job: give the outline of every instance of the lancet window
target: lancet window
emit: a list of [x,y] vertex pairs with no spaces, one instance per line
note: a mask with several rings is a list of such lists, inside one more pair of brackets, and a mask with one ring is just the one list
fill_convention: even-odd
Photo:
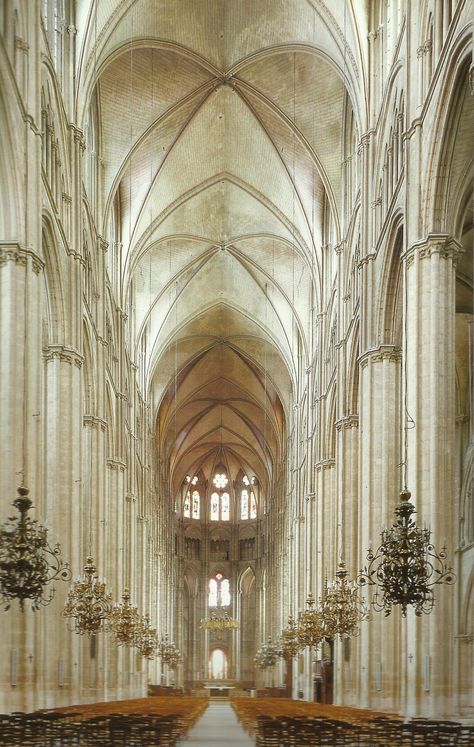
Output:
[[240,513],[240,517],[242,520],[255,519],[257,515],[257,506],[255,494],[252,488],[253,482],[245,474],[242,480],[243,485],[241,490]]
[[208,603],[209,607],[228,607],[231,603],[230,584],[228,579],[223,577],[222,573],[216,573],[215,576],[210,579],[209,584],[209,588]]
[[183,502],[183,514],[184,518],[200,519],[200,491],[195,487],[198,482],[198,476],[192,477],[188,474],[185,479],[185,492]]
[[225,472],[216,472],[213,479],[213,483],[216,489],[211,493],[210,500],[210,521],[230,521],[230,495],[225,489],[229,483],[228,478]]

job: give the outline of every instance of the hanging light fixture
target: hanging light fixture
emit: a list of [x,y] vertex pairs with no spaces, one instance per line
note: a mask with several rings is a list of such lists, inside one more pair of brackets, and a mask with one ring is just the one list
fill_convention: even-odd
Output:
[[445,564],[446,554],[445,546],[438,553],[431,541],[431,531],[427,529],[420,529],[411,517],[416,511],[410,500],[411,494],[406,488],[400,494],[400,502],[395,511],[398,520],[387,530],[382,530],[381,534],[382,542],[374,553],[370,548],[366,556],[368,564],[359,575],[357,581],[360,586],[368,585],[377,587],[372,599],[372,604],[375,610],[384,612],[385,616],[390,615],[393,605],[401,605],[402,617],[406,617],[408,607],[412,606],[417,616],[430,613],[434,606],[434,594],[433,587],[437,584],[453,584],[457,579],[451,568]]
[[137,629],[140,623],[140,617],[136,607],[130,605],[130,596],[128,588],[125,587],[122,595],[123,603],[118,605],[114,605],[111,610],[107,620],[107,628],[113,635],[117,645],[135,646]]
[[47,540],[48,530],[36,520],[31,519],[27,514],[32,506],[28,489],[22,486],[18,488],[18,496],[12,503],[19,512],[19,516],[9,517],[0,530],[0,601],[8,611],[13,599],[18,599],[23,612],[25,599],[30,599],[33,611],[50,603],[56,593],[53,586],[47,592],[44,587],[55,580],[70,580],[71,572],[67,563],[63,562],[59,543],[51,547]]
[[368,618],[368,609],[364,601],[360,596],[356,585],[347,579],[348,574],[345,564],[341,560],[334,581],[327,586],[321,602],[321,608],[325,633],[326,637],[331,638],[339,636],[341,640],[357,636],[360,631],[360,623]]
[[314,608],[315,602],[312,592],[309,592],[306,602],[307,608],[298,616],[298,638],[301,648],[308,646],[318,646],[326,635],[324,625],[323,615],[320,609]]
[[112,596],[106,589],[105,582],[101,582],[96,575],[97,569],[91,556],[89,556],[83,570],[84,574],[83,578],[76,581],[70,587],[63,612],[63,616],[74,620],[74,632],[81,635],[86,634],[90,636],[95,634],[104,628],[104,624],[112,609]]
[[215,610],[207,618],[203,618],[200,623],[200,628],[206,630],[212,630],[217,631],[237,629],[239,628],[239,624],[235,619],[230,617],[227,612],[223,615],[219,615]]
[[147,613],[140,621],[136,629],[134,639],[134,644],[137,649],[139,654],[143,657],[151,660],[157,656],[158,646],[158,638],[156,629],[151,627],[150,617]]
[[415,428],[415,422],[408,411],[407,400],[408,383],[407,360],[408,331],[407,324],[408,299],[407,266],[405,261],[404,284],[404,340],[403,373],[404,446],[403,473],[403,488],[400,494],[400,502],[395,509],[396,521],[389,529],[381,530],[381,543],[374,553],[370,547],[366,556],[368,563],[360,572],[357,582],[360,586],[367,585],[376,587],[372,600],[372,605],[376,611],[383,611],[386,616],[390,615],[394,605],[400,605],[402,616],[406,617],[408,607],[413,607],[415,615],[430,614],[434,606],[434,585],[454,584],[457,578],[451,567],[445,563],[447,553],[444,545],[438,553],[431,539],[431,530],[419,528],[412,517],[416,512],[414,505],[410,502],[411,494],[407,487],[408,443],[408,431]]
[[167,634],[162,638],[158,646],[158,655],[161,659],[163,663],[167,665],[170,669],[175,669],[182,659],[182,656],[180,651],[174,642],[169,642]]
[[284,658],[293,657],[303,648],[299,638],[299,630],[294,618],[290,615],[288,618],[288,622],[287,627],[282,630],[278,641],[279,655]]
[[278,660],[279,656],[279,650],[277,645],[275,645],[270,637],[266,643],[262,644],[255,654],[254,661],[257,668],[262,670],[274,666]]

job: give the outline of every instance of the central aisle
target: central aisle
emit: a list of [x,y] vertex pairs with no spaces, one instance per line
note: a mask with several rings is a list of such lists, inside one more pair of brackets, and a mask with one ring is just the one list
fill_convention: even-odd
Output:
[[228,702],[211,702],[201,718],[198,722],[190,731],[185,740],[178,744],[183,745],[215,745],[215,747],[255,747],[255,741],[249,737],[240,725],[234,712]]

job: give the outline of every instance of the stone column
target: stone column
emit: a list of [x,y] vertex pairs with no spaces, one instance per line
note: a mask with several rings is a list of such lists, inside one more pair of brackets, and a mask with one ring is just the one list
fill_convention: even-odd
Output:
[[[337,524],[340,531],[341,545],[338,549],[338,556],[333,558],[333,565],[330,570],[330,578],[332,579],[336,570],[335,566],[340,557],[345,563],[350,579],[354,579],[359,570],[360,549],[358,539],[358,486],[359,470],[358,466],[359,454],[359,415],[346,415],[336,423],[337,438],[336,445],[336,457],[337,473],[336,494],[338,502]],[[336,640],[334,648],[334,703],[355,704],[357,700],[355,694],[355,676],[358,669],[356,646]]]
[[[1,525],[10,516],[17,516],[17,510],[10,505],[17,496],[17,487],[22,484],[29,488],[33,507],[30,512],[31,518],[44,519],[41,488],[41,455],[42,435],[41,404],[41,376],[37,375],[41,367],[41,290],[43,262],[35,252],[15,242],[1,241],[0,246],[0,330],[2,342],[2,354],[0,358],[0,375],[2,383],[0,389],[0,446],[4,468],[0,471],[1,501]],[[41,664],[37,659],[37,639],[39,635],[39,612],[33,613],[29,601],[25,600],[25,611],[21,614],[17,600],[13,600],[9,612],[0,611],[3,621],[0,645],[0,689],[2,693],[3,711],[34,708],[36,682]]]
[[[419,527],[428,527],[432,533],[432,540],[438,550],[446,543],[450,562],[454,563],[456,537],[453,522],[454,504],[455,356],[454,352],[455,292],[455,267],[461,246],[448,236],[433,234],[409,247],[403,258],[407,284],[406,335],[407,357],[407,408],[415,424],[408,432],[407,484],[417,511],[415,518]],[[449,716],[455,712],[452,700],[456,622],[454,613],[456,594],[452,587],[436,586],[435,591],[435,608],[431,615],[417,618],[410,612],[408,619],[408,653],[414,658],[413,665],[407,668],[406,710],[435,717]]]
[[[400,399],[400,350],[389,344],[366,353],[361,357],[360,440],[360,476],[358,518],[359,526],[359,567],[366,565],[366,553],[369,547],[376,549],[380,542],[380,533],[383,528],[391,525],[394,519],[393,510],[397,504],[400,488],[400,428],[399,421]],[[361,707],[393,709],[397,696],[397,684],[400,674],[396,658],[399,635],[399,616],[396,610],[388,619],[382,614],[373,610],[371,623],[362,625],[358,646],[360,667],[358,671],[357,700]],[[372,593],[369,588],[368,595],[370,600]]]

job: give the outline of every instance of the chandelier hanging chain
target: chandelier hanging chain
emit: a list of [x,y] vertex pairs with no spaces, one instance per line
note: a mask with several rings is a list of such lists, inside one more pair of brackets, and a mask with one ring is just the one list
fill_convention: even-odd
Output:
[[18,490],[18,496],[12,504],[19,511],[20,517],[9,517],[0,530],[0,601],[6,610],[10,609],[12,599],[18,599],[23,612],[25,599],[30,599],[33,611],[50,603],[55,595],[54,585],[47,593],[44,587],[55,580],[69,581],[72,575],[68,564],[61,559],[61,549],[59,543],[51,547],[47,539],[48,530],[36,520],[27,515],[32,505],[27,487],[21,486]]

